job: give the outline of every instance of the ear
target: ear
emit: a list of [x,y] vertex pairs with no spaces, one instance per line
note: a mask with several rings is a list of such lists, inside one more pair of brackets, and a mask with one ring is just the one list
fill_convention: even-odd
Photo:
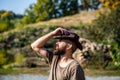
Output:
[[71,44],[67,44],[67,48],[65,49],[70,50],[71,50],[73,45]]

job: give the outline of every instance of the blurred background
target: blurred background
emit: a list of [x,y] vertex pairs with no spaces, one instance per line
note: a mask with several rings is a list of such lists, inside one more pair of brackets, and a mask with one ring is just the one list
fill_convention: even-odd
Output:
[[[119,33],[120,27],[120,1],[118,0],[0,0],[0,80],[28,80],[26,79],[34,80],[47,80],[49,72],[50,69],[48,65],[46,64],[44,59],[38,55],[31,49],[30,44],[38,38],[43,35],[55,29],[60,26],[69,30],[77,33],[80,37],[80,41],[83,46],[84,47],[82,51],[78,50],[73,55],[75,59],[79,61],[85,72],[86,78],[88,80],[95,80],[93,79],[104,80],[108,79],[111,80],[120,80],[120,31]],[[55,42],[54,38],[46,44],[45,47],[52,50],[53,45]],[[100,78],[95,78],[94,76],[98,76]],[[103,78],[100,76],[104,76]]]

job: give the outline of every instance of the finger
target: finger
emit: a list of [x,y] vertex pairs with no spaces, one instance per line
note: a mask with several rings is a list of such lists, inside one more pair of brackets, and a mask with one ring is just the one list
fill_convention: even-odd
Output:
[[65,30],[64,29],[64,33],[65,35],[69,35],[71,33],[69,31]]
[[61,35],[64,35],[64,31],[61,27],[60,32],[61,30]]

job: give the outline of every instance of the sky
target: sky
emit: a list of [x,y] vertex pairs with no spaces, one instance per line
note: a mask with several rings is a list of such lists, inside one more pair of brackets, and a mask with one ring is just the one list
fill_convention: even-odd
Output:
[[25,8],[26,10],[29,6],[29,5],[37,2],[37,0],[0,0],[0,10],[3,10],[12,11],[17,14],[24,14]]

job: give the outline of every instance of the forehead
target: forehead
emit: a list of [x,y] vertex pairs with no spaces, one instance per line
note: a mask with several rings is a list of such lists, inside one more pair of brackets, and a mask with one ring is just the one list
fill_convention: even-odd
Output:
[[74,46],[76,46],[75,42],[72,41],[67,39],[58,39],[58,42],[66,42],[64,43],[70,44]]

